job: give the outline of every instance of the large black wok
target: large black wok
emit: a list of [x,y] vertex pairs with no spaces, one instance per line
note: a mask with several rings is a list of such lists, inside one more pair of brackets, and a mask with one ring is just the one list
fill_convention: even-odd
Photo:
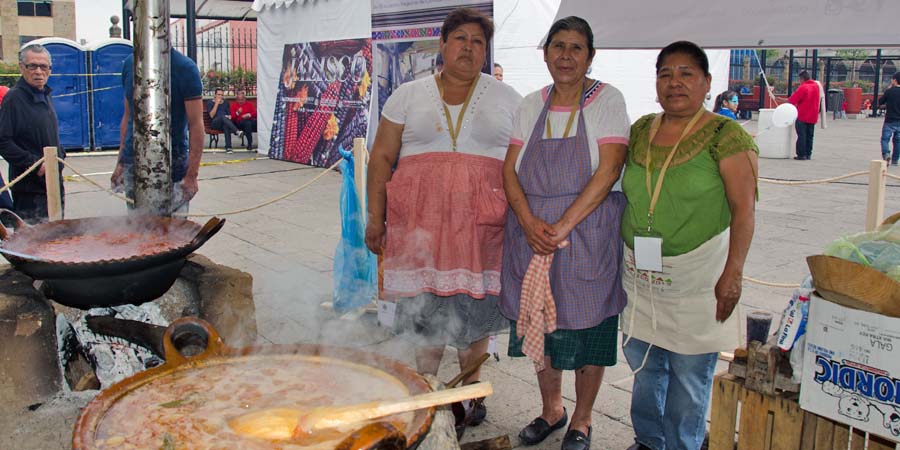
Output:
[[[84,308],[143,303],[160,297],[172,286],[186,261],[185,257],[195,251],[222,228],[225,219],[212,218],[203,226],[187,220],[152,216],[123,216],[70,219],[28,226],[10,211],[0,209],[0,214],[11,214],[16,220],[15,232],[11,234],[0,225],[0,252],[14,267],[35,279],[42,280],[44,293],[49,298],[68,306]],[[135,233],[150,236],[165,236],[172,244],[165,250],[153,253],[132,255],[128,257],[80,262],[43,258],[29,253],[37,244],[54,240],[102,233],[104,232]]]

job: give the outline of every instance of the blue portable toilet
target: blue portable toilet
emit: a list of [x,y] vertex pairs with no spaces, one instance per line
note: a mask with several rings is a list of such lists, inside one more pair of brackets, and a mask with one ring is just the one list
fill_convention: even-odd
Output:
[[61,146],[67,150],[79,150],[90,149],[90,133],[87,55],[84,48],[76,42],[63,38],[49,37],[31,41],[23,45],[41,44],[50,52],[52,60],[52,71],[48,84],[53,91],[53,104],[58,116],[60,140]]
[[91,94],[90,98],[92,114],[93,145],[95,149],[103,149],[118,148],[120,144],[120,125],[124,110],[124,96],[121,78],[122,62],[133,53],[133,45],[129,40],[113,38],[100,41],[88,45],[91,79]]

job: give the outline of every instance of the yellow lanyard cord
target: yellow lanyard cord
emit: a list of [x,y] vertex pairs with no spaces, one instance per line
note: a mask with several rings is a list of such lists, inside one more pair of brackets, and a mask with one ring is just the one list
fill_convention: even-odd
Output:
[[650,204],[648,210],[648,231],[652,228],[654,210],[659,198],[666,172],[681,142],[689,133],[703,115],[706,110],[701,107],[686,126],[678,140],[672,148],[664,163],[660,168],[660,172],[655,189],[651,188],[651,154],[652,142],[659,130],[663,113],[658,114],[652,122],[649,134],[648,145],[645,162],[646,185],[648,194],[652,193]]
[[[582,85],[582,88],[577,97],[570,113],[564,132],[563,138],[567,138],[569,134],[571,127],[573,123],[576,112],[580,109],[580,101],[584,93],[584,85]],[[547,139],[552,139],[552,132],[550,118],[549,119],[549,112],[546,121]]]
[[455,128],[454,126],[450,112],[446,103],[443,98],[443,85],[440,73],[435,75],[436,81],[441,99],[445,117],[448,125],[448,132],[451,139],[453,152],[457,151],[457,140],[460,132],[463,119],[478,81],[478,78],[472,82],[463,105],[458,114],[457,122]]

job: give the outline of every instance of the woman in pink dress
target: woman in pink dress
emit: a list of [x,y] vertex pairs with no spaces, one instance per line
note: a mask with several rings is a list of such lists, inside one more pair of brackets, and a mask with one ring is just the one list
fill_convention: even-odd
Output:
[[[385,103],[372,151],[368,175],[368,222],[365,242],[371,251],[384,254],[384,296],[397,301],[396,331],[414,342],[419,372],[436,374],[446,344],[457,348],[461,368],[487,352],[488,338],[508,326],[498,310],[503,234],[507,205],[502,184],[502,165],[512,126],[512,117],[522,98],[513,89],[482,72],[494,24],[477,10],[461,8],[449,13],[441,29],[440,52],[444,66],[439,73],[401,85]],[[469,425],[480,423],[486,413],[482,402],[476,402]],[[477,371],[463,382],[474,383],[480,378]]]

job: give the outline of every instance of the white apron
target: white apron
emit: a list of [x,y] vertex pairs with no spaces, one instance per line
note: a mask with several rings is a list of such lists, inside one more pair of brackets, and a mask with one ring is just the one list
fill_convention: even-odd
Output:
[[[628,295],[628,303],[623,312],[621,321],[623,333],[658,347],[677,353],[689,355],[726,351],[732,351],[740,345],[739,312],[737,306],[726,322],[720,323],[715,320],[716,308],[715,286],[724,268],[728,253],[730,229],[727,229],[689,253],[671,257],[663,257],[663,272],[640,271],[636,284],[634,252],[626,247],[623,276],[623,286]],[[653,289],[651,294],[649,276],[653,277]]]

